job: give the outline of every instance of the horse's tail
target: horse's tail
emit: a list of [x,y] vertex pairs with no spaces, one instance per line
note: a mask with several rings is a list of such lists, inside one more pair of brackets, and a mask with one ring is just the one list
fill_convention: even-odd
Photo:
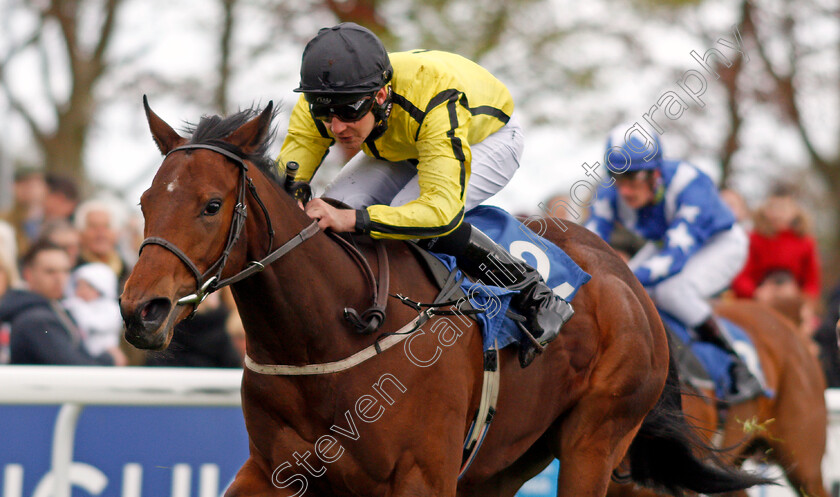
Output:
[[683,413],[680,384],[675,361],[671,353],[666,385],[654,408],[649,412],[628,451],[630,466],[630,478],[637,483],[651,487],[665,489],[672,495],[682,495],[684,490],[705,494],[728,492],[744,489],[755,485],[774,484],[772,480],[742,471],[735,467],[724,463],[718,455],[719,451],[707,444],[687,422]]

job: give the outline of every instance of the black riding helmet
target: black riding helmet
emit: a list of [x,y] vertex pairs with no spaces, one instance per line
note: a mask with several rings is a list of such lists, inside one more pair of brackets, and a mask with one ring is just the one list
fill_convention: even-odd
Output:
[[390,81],[393,72],[388,55],[381,41],[373,32],[355,23],[347,22],[328,28],[322,28],[318,33],[306,46],[302,56],[300,86],[293,91],[305,93],[308,101],[313,102],[316,98],[319,104],[339,104],[358,99],[360,95],[370,95],[384,86]]

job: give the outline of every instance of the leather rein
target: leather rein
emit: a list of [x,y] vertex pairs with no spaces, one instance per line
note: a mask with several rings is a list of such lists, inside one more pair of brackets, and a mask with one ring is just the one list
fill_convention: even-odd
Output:
[[[231,220],[231,225],[226,244],[220,256],[203,274],[186,253],[172,243],[160,237],[148,237],[140,245],[140,254],[146,245],[159,245],[174,254],[192,273],[196,281],[196,291],[178,300],[177,305],[193,305],[192,316],[208,295],[226,286],[231,285],[262,271],[267,267],[316,234],[319,230],[317,219],[275,250],[271,251],[275,235],[268,211],[261,199],[251,178],[248,174],[248,167],[243,158],[230,150],[210,144],[188,144],[169,151],[164,160],[175,152],[201,149],[208,150],[221,154],[236,164],[241,172],[237,195],[237,200]],[[379,280],[377,281],[365,257],[351,244],[339,236],[332,236],[351,256],[360,267],[373,291],[373,306],[360,314],[353,308],[344,308],[344,317],[353,324],[358,332],[366,334],[375,331],[384,321],[389,282],[389,271],[387,255],[381,242],[375,241],[375,245],[379,264]],[[269,238],[267,255],[258,261],[250,261],[245,268],[234,275],[223,280],[221,276],[230,254],[240,237],[247,218],[247,208],[245,204],[246,187],[261,209],[266,220]]]

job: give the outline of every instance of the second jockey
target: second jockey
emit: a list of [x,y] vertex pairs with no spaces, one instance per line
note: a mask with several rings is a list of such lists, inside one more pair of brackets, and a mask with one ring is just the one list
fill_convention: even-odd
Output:
[[711,306],[707,299],[726,289],[744,265],[748,250],[748,238],[720,196],[713,182],[706,174],[687,162],[663,159],[661,143],[656,135],[649,135],[640,125],[619,126],[610,133],[606,147],[605,162],[611,179],[599,188],[586,226],[608,242],[615,222],[620,224],[648,241],[627,263],[648,292],[658,308],[695,330],[701,339],[719,346],[733,357],[731,373],[735,389],[727,399],[732,403],[754,397],[762,392],[762,387],[734,350],[732,338],[713,316]]
[[[510,304],[526,317],[526,328],[542,345],[552,341],[574,313],[570,304],[554,294],[535,269],[518,260],[476,228],[462,221],[465,213],[503,189],[518,168],[523,146],[523,132],[513,116],[514,103],[508,89],[487,71],[473,62],[452,53],[422,50],[389,54],[373,32],[351,22],[320,30],[303,51],[300,86],[294,91],[303,93],[292,112],[289,127],[278,161],[284,165],[294,160],[300,166],[295,180],[309,182],[334,142],[352,153],[362,150],[351,159],[323,194],[346,203],[352,209],[338,209],[318,198],[306,204],[306,213],[324,229],[368,234],[373,238],[420,239],[424,248],[453,256],[469,276],[519,291]],[[524,368],[533,359],[535,348],[529,341],[522,341],[519,360]]]

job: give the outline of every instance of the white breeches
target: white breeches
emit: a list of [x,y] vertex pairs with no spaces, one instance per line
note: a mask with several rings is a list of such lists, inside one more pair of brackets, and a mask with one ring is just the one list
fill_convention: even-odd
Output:
[[[746,263],[749,240],[742,227],[736,224],[731,229],[718,233],[711,237],[701,249],[690,257],[681,271],[648,289],[653,300],[658,307],[690,327],[697,326],[711,316],[712,310],[707,299],[727,288]],[[633,270],[659,250],[652,242],[647,244],[629,261],[629,265]]]

